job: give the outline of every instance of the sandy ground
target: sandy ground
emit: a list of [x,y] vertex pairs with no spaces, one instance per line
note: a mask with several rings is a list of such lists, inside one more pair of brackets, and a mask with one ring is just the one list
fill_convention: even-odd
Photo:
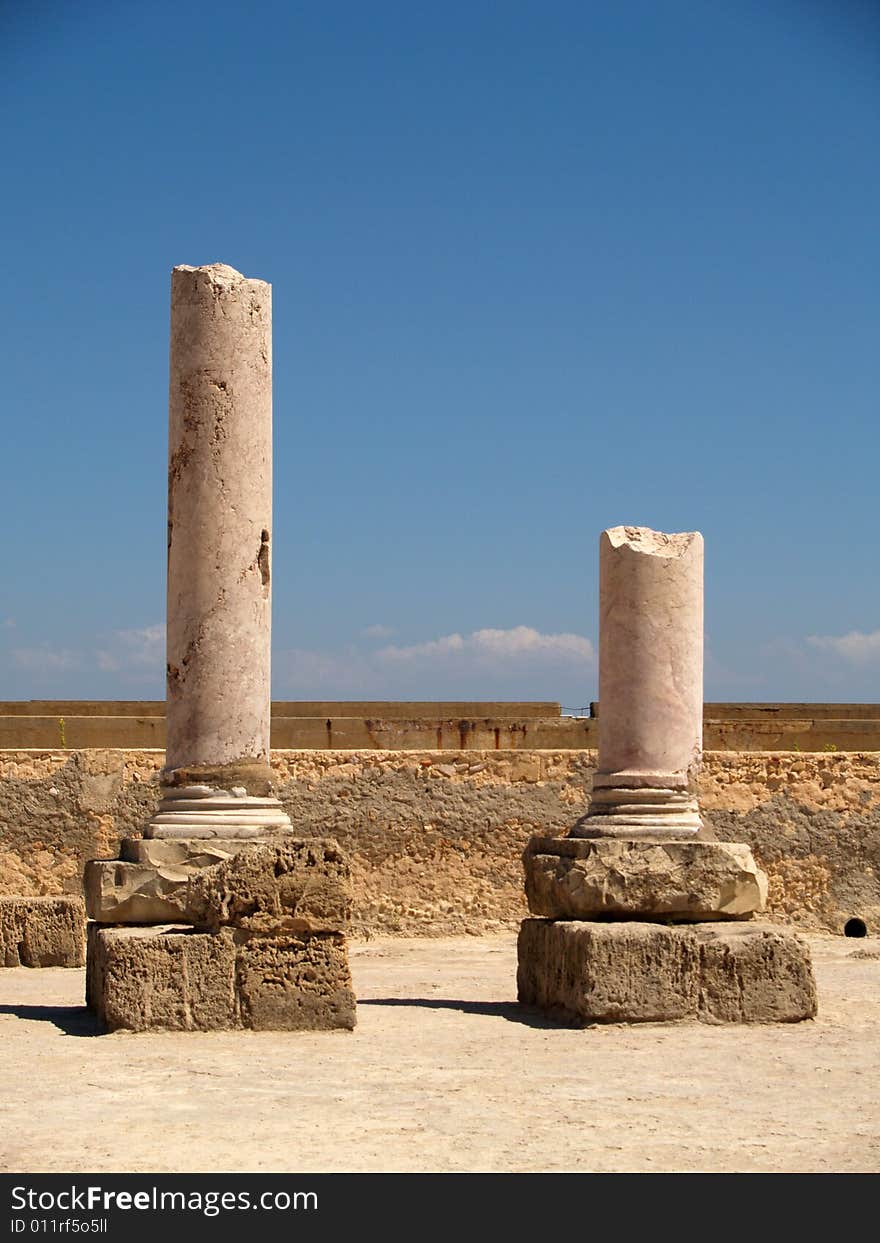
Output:
[[98,1036],[82,1003],[83,971],[17,969],[0,971],[0,1169],[6,1172],[633,1171],[878,1171],[880,1162],[880,939],[810,938],[821,1004],[817,1020],[783,1026],[634,1025],[572,1030],[554,1025],[515,1004],[515,939],[508,935],[487,938],[376,940],[351,946],[351,959],[359,1006],[356,1032],[320,1034],[232,1033]]

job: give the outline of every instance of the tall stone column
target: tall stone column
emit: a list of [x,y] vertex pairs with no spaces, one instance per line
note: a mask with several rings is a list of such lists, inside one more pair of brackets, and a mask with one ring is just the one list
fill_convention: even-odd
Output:
[[199,267],[177,266],[172,272],[169,419],[166,760],[163,801],[145,833],[149,837],[249,837],[291,826],[273,792],[270,762],[270,557],[272,485],[271,285],[247,278],[224,264]]
[[700,532],[665,534],[645,528],[620,526],[604,531],[600,537],[599,752],[590,810],[570,834],[579,837],[683,839],[697,835],[701,825],[695,782],[701,764],[703,693],[703,540]]

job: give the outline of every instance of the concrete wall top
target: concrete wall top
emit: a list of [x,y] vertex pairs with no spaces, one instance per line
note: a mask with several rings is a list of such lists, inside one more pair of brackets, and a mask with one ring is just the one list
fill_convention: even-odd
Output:
[[[550,719],[561,717],[561,708],[558,702],[544,701],[291,701],[274,700],[272,704],[272,716],[280,718],[352,718],[389,721],[398,720],[451,720],[455,719],[492,720]],[[880,703],[727,703],[707,701],[704,705],[704,719],[723,721],[775,719],[780,720],[880,720]],[[84,701],[17,700],[0,702],[0,717],[23,716],[60,717],[165,717],[165,701],[90,700]],[[599,718],[600,702],[590,703],[590,717]]]
[[128,716],[165,716],[165,701],[124,701],[120,700],[74,701],[31,700],[17,701],[0,701],[0,716],[26,716],[64,717],[99,716],[105,717]]
[[548,701],[353,701],[272,701],[272,715],[280,717],[326,717],[389,720],[444,719],[543,719],[561,716],[560,703]]
[[880,720],[880,704],[864,703],[721,703],[705,702],[704,707],[704,718],[729,721],[738,720],[785,719],[832,720]]
[[[880,720],[880,703],[808,703],[786,702],[730,703],[706,701],[703,706],[703,720],[732,721],[743,720],[758,721],[766,719],[787,720]],[[600,703],[594,700],[590,705],[590,714],[594,719],[600,716]]]
[[[546,701],[272,701],[272,716],[288,718],[350,718],[386,720],[451,719],[545,719],[561,716],[560,703]],[[165,717],[165,701],[62,701],[28,700],[24,701],[0,701],[0,716],[81,717],[85,716],[116,717]]]

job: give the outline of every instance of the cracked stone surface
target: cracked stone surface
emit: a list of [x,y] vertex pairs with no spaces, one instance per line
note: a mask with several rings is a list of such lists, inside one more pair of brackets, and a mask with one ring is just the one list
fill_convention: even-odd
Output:
[[166,864],[156,866],[125,861],[92,859],[85,864],[83,886],[88,918],[106,924],[122,923],[129,924],[189,923],[186,910],[187,887],[190,873],[188,869]]
[[275,935],[306,932],[336,932],[346,930],[351,919],[352,903],[351,870],[347,859],[335,841],[326,838],[308,841],[287,840],[239,853],[222,863],[191,875],[187,897],[188,921],[215,931],[229,924],[251,932]]
[[239,942],[236,953],[236,992],[241,1025],[259,1031],[354,1029],[356,1022],[356,1003],[349,966],[346,939],[341,933],[324,933],[277,936],[253,936]]
[[558,919],[575,920],[613,916],[665,921],[692,921],[742,919],[766,910],[767,878],[757,867],[750,848],[746,844],[695,841],[650,843],[642,841],[558,839],[537,836],[530,839],[523,857],[527,900],[532,914]]
[[231,934],[215,937],[172,926],[133,928],[105,928],[91,922],[88,927],[88,957],[86,977],[86,1003],[108,1031],[123,1029],[135,1031],[166,1030],[224,1030],[238,1026],[235,986],[235,947]]
[[175,923],[193,925],[216,931],[225,926],[273,935],[346,930],[352,913],[352,886],[350,865],[336,842],[328,839],[292,840],[286,837],[274,843],[227,841],[231,848],[225,851],[199,840],[165,839],[125,840],[125,853],[136,858],[119,860],[91,860],[86,863],[83,880],[88,917],[100,923],[138,925]]

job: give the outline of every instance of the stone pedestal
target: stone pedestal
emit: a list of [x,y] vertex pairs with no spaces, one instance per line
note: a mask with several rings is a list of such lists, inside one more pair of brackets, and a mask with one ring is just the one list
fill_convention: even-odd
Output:
[[589,813],[572,831],[572,836],[666,839],[679,840],[696,835],[701,827],[695,785],[702,754],[703,538],[698,532],[667,534],[640,527],[621,526],[604,531],[600,537],[599,716],[599,753]]
[[767,877],[758,869],[748,845],[735,843],[626,841],[617,839],[560,839],[532,837],[523,856],[527,900],[532,914],[563,920],[633,919],[687,922],[748,919],[766,909]]
[[[300,840],[286,834],[263,842],[223,840],[222,848],[203,849],[202,838],[189,842],[125,839],[122,860],[88,860],[83,880],[88,918],[105,925],[187,924],[214,931],[231,922],[249,931],[282,932],[341,931],[349,925],[352,903],[349,865],[337,844],[331,839]],[[156,850],[156,845],[180,847],[177,851]],[[138,856],[127,861],[125,854]]]
[[[87,1002],[108,1030],[221,1030],[242,1027],[264,1030],[316,1030],[355,1026],[355,1002],[348,965],[346,934],[352,901],[349,864],[335,841],[327,839],[298,840],[282,834],[272,842],[223,843],[222,848],[189,842],[186,852],[179,841],[127,840],[124,854],[141,856],[131,861],[89,861],[85,882],[90,923],[88,927]],[[239,848],[218,859],[216,855],[232,846]]]
[[244,1029],[281,1031],[352,1030],[356,1023],[356,1008],[343,933],[257,937],[229,928],[214,934],[176,926],[108,927],[90,923],[86,1002],[107,1030],[154,1031],[158,1030],[205,1031]]
[[816,1016],[817,1002],[808,945],[793,933],[766,925],[717,923],[669,926],[643,922],[606,923],[528,919],[521,924],[518,949],[518,994],[520,1002],[539,1007],[575,1024],[696,1020],[712,1023],[794,1022]]

